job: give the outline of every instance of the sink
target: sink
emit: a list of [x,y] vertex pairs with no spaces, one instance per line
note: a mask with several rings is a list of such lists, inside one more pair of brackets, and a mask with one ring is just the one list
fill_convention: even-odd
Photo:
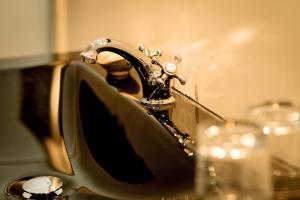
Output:
[[[63,82],[62,105],[62,120],[68,122],[63,124],[64,135],[67,146],[71,155],[72,164],[87,177],[83,182],[93,190],[104,190],[112,195],[116,195],[118,190],[120,197],[126,197],[129,199],[134,199],[149,198],[149,196],[158,197],[163,194],[168,195],[181,191],[188,191],[192,188],[193,182],[193,165],[194,159],[186,155],[180,148],[177,142],[167,130],[153,117],[147,111],[133,101],[119,94],[118,90],[106,83],[105,79],[83,64],[78,63],[70,65],[67,70],[66,68]],[[82,165],[82,163],[89,163],[89,165]],[[72,91],[68,88],[76,88]]]
[[[73,199],[82,199],[90,197],[94,199],[160,199],[178,196],[182,196],[186,199],[193,191],[194,164],[193,147],[188,150],[179,142],[177,132],[194,137],[194,126],[208,119],[223,122],[222,118],[174,88],[174,95],[176,99],[176,105],[163,112],[149,109],[136,100],[141,96],[140,80],[136,76],[133,68],[126,79],[113,80],[101,65],[92,66],[79,62],[79,52],[51,55],[43,62],[30,64],[30,58],[26,58],[26,65],[21,65],[24,58],[0,61],[0,91],[3,95],[0,100],[0,116],[1,132],[0,159],[1,199],[16,199],[25,194],[21,185],[37,177],[52,176],[62,181],[63,197]],[[123,86],[125,82],[129,88],[135,88],[133,91]],[[177,116],[184,116],[185,122]],[[188,112],[183,113],[182,107]]]

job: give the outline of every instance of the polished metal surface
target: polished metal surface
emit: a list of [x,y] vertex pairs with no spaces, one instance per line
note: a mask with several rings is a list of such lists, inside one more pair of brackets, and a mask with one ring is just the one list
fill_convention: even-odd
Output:
[[63,181],[61,178],[53,176],[37,176],[35,177],[24,177],[20,179],[12,181],[8,186],[7,189],[7,193],[8,197],[10,197],[18,199],[37,199],[35,200],[44,199],[53,199],[62,198],[63,188]]
[[108,74],[114,78],[115,79],[119,79],[119,80],[127,78],[129,75],[131,67],[132,67],[129,62],[122,57],[114,53],[108,52],[102,52],[99,57],[98,59],[98,63],[101,64],[102,67],[104,67]]
[[51,176],[38,176],[40,177],[35,177],[28,180],[23,183],[22,188],[24,190],[23,195],[23,197],[28,199],[32,198],[36,199],[43,198],[54,198],[62,194],[63,190],[62,188],[63,184],[63,182],[60,178]]
[[104,39],[98,39],[89,44],[85,50],[81,54],[82,61],[90,64],[94,64],[97,62],[98,54],[104,51],[109,51],[117,54],[125,58],[136,70],[140,77],[142,83],[143,91],[143,96],[142,103],[150,108],[152,107],[156,108],[159,106],[163,107],[170,104],[170,103],[174,104],[174,98],[172,98],[172,94],[171,87],[170,83],[171,79],[175,78],[179,80],[181,84],[185,84],[186,80],[182,78],[177,75],[177,65],[173,62],[160,63],[158,59],[161,55],[162,51],[158,49],[152,52],[144,47],[143,45],[139,46],[138,50],[125,43],[120,41],[103,38]]

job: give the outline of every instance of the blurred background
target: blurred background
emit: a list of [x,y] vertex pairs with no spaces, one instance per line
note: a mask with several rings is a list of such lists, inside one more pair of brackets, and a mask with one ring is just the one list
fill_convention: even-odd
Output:
[[142,43],[151,48],[160,47],[174,55],[179,54],[184,58],[179,67],[179,74],[188,78],[188,83],[183,87],[175,81],[175,86],[197,100],[202,104],[223,116],[229,118],[242,118],[248,107],[262,102],[266,100],[289,100],[299,105],[300,99],[300,21],[300,0],[229,0],[225,1],[215,0],[154,0],[150,1],[132,0],[19,0],[1,1],[0,14],[0,59],[24,56],[47,54],[53,52],[59,52],[80,51],[96,38],[107,37],[121,40],[136,46]]

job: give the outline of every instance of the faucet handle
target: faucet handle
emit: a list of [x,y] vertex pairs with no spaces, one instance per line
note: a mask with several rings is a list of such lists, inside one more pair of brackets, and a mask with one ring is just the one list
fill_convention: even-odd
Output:
[[[185,85],[187,81],[188,80],[184,77],[181,77],[176,74],[173,76],[180,81],[179,82],[183,85]],[[175,55],[173,58],[173,62],[176,64],[182,62],[182,57],[179,55]]]
[[177,79],[178,79],[181,84],[184,85],[186,83],[187,79],[179,76],[177,74],[177,65],[175,65],[179,62],[178,59],[179,61],[179,57],[181,62],[181,58],[180,56],[176,56],[177,62],[176,61],[174,56],[174,62],[168,62],[162,65],[162,66],[164,73],[170,76],[172,76]]
[[176,64],[182,62],[182,57],[179,55],[175,55],[173,58],[173,62]]
[[160,78],[158,82],[163,83],[164,83],[167,78],[168,80],[168,77],[173,77],[179,80],[179,82],[183,85],[186,83],[187,79],[182,77],[180,77],[176,74],[177,70],[177,63],[180,63],[182,60],[181,56],[179,55],[174,56],[173,61],[171,62],[167,62],[163,64],[160,63],[157,58],[162,56],[162,51],[161,49],[157,49],[153,51],[151,51],[148,49],[142,44],[138,46],[139,51],[140,51],[150,58],[152,64],[155,64],[162,68],[162,69],[164,73]]
[[161,49],[157,49],[155,50],[150,53],[150,57],[152,58],[161,57],[162,55],[162,50]]
[[162,53],[162,50],[161,49],[157,49],[153,51],[148,50],[150,49],[146,49],[146,47],[142,44],[140,45],[139,45],[138,49],[151,59],[156,59],[157,57],[161,57]]
[[142,44],[138,46],[138,50],[145,54],[147,56],[149,56],[150,52],[149,50],[145,48],[144,44]]
[[181,85],[185,85],[187,81],[187,78],[183,77],[178,77],[180,76],[175,75],[175,78],[178,79]]

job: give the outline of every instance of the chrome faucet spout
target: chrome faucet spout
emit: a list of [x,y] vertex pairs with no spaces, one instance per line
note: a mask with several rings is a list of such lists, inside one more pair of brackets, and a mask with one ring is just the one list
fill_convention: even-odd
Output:
[[99,54],[104,51],[109,51],[117,54],[125,58],[129,62],[131,66],[135,68],[141,80],[143,89],[143,97],[140,101],[145,105],[154,108],[160,107],[160,109],[162,105],[171,105],[176,101],[172,96],[170,81],[173,78],[177,78],[181,84],[185,84],[185,79],[177,76],[176,71],[177,67],[176,63],[169,62],[162,64],[158,61],[157,57],[161,55],[161,50],[158,50],[153,53],[141,46],[137,49],[123,42],[105,38],[102,39],[98,39],[89,44],[85,50],[81,54],[82,61],[91,64],[96,64],[98,55]]

